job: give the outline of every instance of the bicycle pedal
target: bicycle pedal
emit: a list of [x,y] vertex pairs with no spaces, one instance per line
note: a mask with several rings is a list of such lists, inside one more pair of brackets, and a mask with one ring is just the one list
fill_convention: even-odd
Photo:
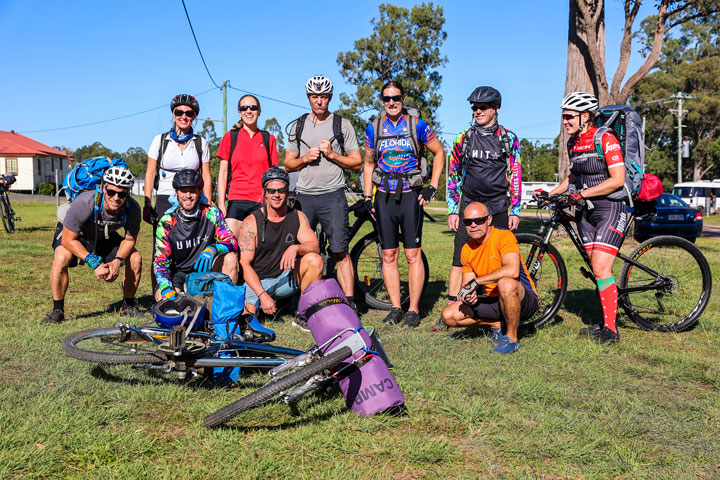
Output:
[[171,328],[169,332],[169,342],[170,348],[177,351],[182,349],[185,345],[185,341],[186,339],[185,334],[185,330],[182,326],[176,325]]

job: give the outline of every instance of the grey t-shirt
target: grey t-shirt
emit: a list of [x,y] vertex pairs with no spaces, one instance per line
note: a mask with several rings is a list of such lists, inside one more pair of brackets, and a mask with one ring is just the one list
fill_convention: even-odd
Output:
[[[82,193],[72,202],[63,222],[64,227],[90,242],[95,242],[95,237],[96,229],[94,217],[94,209],[95,191],[87,191]],[[127,200],[131,202],[124,226],[126,234],[133,236],[137,236],[140,230],[141,218],[141,210],[138,203],[130,196]],[[102,208],[100,222],[97,230],[101,240],[106,232],[105,225],[107,225],[107,233],[115,232],[123,227],[121,220],[121,212],[115,217],[111,216]]]
[[[306,165],[300,170],[295,192],[304,194],[317,195],[335,191],[345,186],[345,180],[342,167],[321,155],[318,160]],[[310,148],[319,146],[321,141],[333,138],[333,114],[321,123],[314,122],[310,115],[306,118],[302,133],[302,139],[300,146],[299,156],[304,156]],[[345,152],[349,153],[359,150],[356,134],[349,120],[343,118],[341,124],[341,130],[343,134]],[[290,152],[298,152],[296,142],[288,141],[286,149]],[[334,152],[341,153],[339,142],[334,139],[331,144]],[[296,124],[292,126],[289,136],[290,140],[295,138]]]

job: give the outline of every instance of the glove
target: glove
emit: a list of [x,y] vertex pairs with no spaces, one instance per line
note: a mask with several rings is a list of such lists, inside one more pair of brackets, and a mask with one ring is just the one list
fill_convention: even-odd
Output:
[[102,262],[102,258],[99,256],[89,253],[84,259],[84,261],[88,267],[92,270],[94,270],[100,266]]
[[567,200],[568,204],[571,205],[578,205],[576,204],[581,203],[585,200],[581,193],[573,193],[568,195]]
[[534,189],[532,196],[537,199],[544,199],[548,197],[548,193],[546,192],[542,189],[536,189],[535,191]]
[[425,201],[430,202],[434,197],[437,191],[437,190],[434,186],[430,185],[426,187],[421,191],[420,195]]
[[370,196],[365,196],[364,199],[364,203],[365,207],[370,215],[373,219],[374,220],[376,220],[374,215],[373,212],[374,205],[373,204],[372,197]]
[[199,256],[194,265],[195,271],[200,272],[207,272],[211,270],[214,257],[218,253],[214,246],[208,246],[201,252]]
[[161,297],[162,299],[166,299],[175,300],[176,296],[176,294],[175,290],[169,287],[167,287],[162,290],[161,291]]
[[153,225],[157,223],[158,219],[157,213],[152,206],[148,203],[146,203],[143,208],[143,220],[148,223]]

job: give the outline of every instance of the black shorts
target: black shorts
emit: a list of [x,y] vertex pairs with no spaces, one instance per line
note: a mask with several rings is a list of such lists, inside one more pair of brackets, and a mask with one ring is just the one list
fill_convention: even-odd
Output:
[[628,219],[625,201],[616,201],[605,199],[590,199],[594,206],[593,210],[584,209],[577,214],[578,227],[585,249],[588,253],[595,250],[617,255],[623,241]]
[[[169,201],[170,195],[156,195],[155,205],[154,208],[159,220],[172,205]],[[154,264],[155,257],[156,237],[157,223],[153,227],[153,235],[152,242],[153,240],[152,256],[152,260]]]
[[340,253],[348,251],[349,238],[348,207],[344,189],[339,189],[333,192],[317,195],[312,195],[297,193],[295,208],[301,211],[307,216],[310,226],[314,231],[319,221],[329,242],[330,253]]
[[[504,319],[500,307],[499,297],[480,297],[479,303],[472,308],[474,318],[484,320],[495,321]],[[534,315],[538,308],[538,298],[532,290],[525,288],[525,294],[521,302],[521,308],[520,321],[522,322],[527,320]]]
[[[102,238],[98,238],[94,249],[94,253],[102,258],[103,263],[108,263],[108,261],[116,256],[119,246],[123,239],[121,235],[116,232],[111,232],[108,239]],[[58,222],[52,244],[53,252],[62,242],[63,227],[62,223]],[[83,237],[79,237],[78,239],[88,251],[92,253],[93,247],[92,243]],[[71,268],[78,265],[78,257],[73,256],[73,258],[68,266]]]
[[235,219],[241,221],[245,220],[253,211],[262,206],[262,203],[245,200],[229,200],[227,207],[227,214],[225,218]]
[[[466,207],[475,201],[463,196],[460,200],[459,209],[459,225],[455,235],[454,241],[453,266],[458,267],[462,266],[461,259],[461,251],[464,245],[471,240],[463,223],[464,214],[463,213]],[[503,229],[508,229],[509,216],[506,208],[494,214],[491,224],[493,227]]]
[[378,190],[375,196],[375,214],[382,249],[394,249],[399,247],[399,241],[402,240],[404,248],[420,248],[421,244],[423,217],[422,207],[418,204],[419,190],[403,192],[400,200],[396,202],[394,193],[389,193]]

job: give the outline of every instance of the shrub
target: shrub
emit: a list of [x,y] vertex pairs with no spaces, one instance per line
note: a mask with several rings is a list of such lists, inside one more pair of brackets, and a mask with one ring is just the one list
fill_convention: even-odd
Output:
[[39,184],[38,189],[37,191],[39,195],[55,195],[55,185],[50,183],[44,182],[43,182]]

